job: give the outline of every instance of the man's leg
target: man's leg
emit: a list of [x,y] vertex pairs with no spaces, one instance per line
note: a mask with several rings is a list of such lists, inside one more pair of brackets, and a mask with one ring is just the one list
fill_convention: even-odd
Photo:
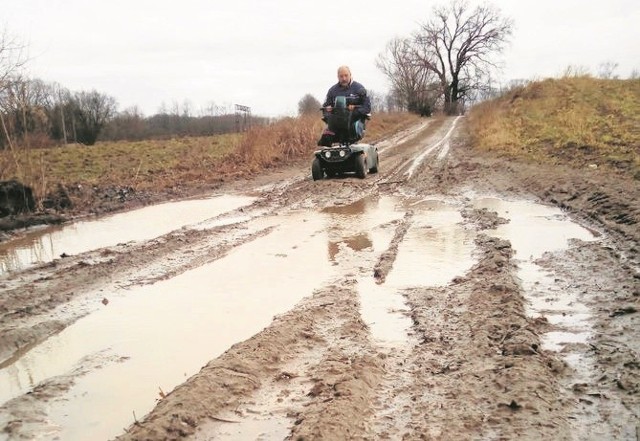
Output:
[[354,124],[354,128],[356,140],[357,141],[361,140],[363,138],[365,130],[365,124],[363,120],[357,119]]

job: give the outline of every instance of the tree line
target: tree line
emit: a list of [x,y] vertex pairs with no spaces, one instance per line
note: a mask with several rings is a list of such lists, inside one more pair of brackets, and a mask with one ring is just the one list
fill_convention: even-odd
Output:
[[187,100],[181,105],[175,102],[169,108],[163,103],[157,113],[146,117],[136,106],[119,112],[116,98],[95,90],[73,92],[57,83],[48,83],[39,79],[29,78],[22,73],[26,64],[25,46],[15,37],[10,36],[6,30],[0,32],[0,149],[12,148],[16,145],[35,147],[72,143],[92,145],[99,140],[136,140],[185,136],[206,136],[241,131],[252,125],[261,125],[271,122],[269,118],[238,114],[230,104],[218,105],[212,102],[195,113],[192,106]]
[[[92,145],[99,140],[136,140],[184,136],[204,136],[234,132],[245,128],[247,121],[240,121],[230,105],[219,106],[212,103],[195,115],[187,101],[181,106],[175,102],[169,110],[166,105],[162,105],[156,114],[146,117],[136,106],[119,112],[115,98],[95,90],[73,92],[55,83],[47,83],[41,80],[27,78],[20,75],[14,75],[4,78],[0,86],[0,121],[1,125],[0,148],[6,148],[11,142],[38,147],[55,144],[78,143]],[[249,124],[265,124],[270,120],[260,117],[252,117]]]

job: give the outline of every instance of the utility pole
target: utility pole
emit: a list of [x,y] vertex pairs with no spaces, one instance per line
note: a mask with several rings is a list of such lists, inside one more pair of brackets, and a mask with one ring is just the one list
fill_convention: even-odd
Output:
[[251,108],[243,105],[235,104],[235,114],[236,132],[244,132],[250,127],[251,123]]

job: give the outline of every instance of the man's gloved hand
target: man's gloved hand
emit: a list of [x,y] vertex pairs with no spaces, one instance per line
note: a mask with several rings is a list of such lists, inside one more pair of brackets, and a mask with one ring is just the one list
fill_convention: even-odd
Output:
[[332,109],[331,105],[326,107],[322,108],[323,112],[322,121],[327,122],[328,114],[331,113]]

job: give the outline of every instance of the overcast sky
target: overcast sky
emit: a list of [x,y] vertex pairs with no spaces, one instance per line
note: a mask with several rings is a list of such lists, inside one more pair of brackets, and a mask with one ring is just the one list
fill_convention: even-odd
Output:
[[[136,105],[147,115],[155,113],[163,102],[170,108],[174,102],[190,101],[195,111],[213,101],[219,105],[238,103],[252,107],[253,113],[265,116],[296,115],[298,100],[308,92],[322,101],[329,86],[336,82],[336,68],[342,64],[350,65],[355,79],[369,89],[382,93],[388,89],[387,81],[375,66],[375,59],[392,37],[409,35],[427,19],[434,5],[442,2],[411,0],[353,2],[285,0],[172,0],[0,0],[0,26],[27,45],[30,58],[26,71],[31,76],[58,83],[74,91],[95,89],[116,98],[120,110]],[[617,74],[625,78],[635,69],[640,69],[640,0],[585,1],[581,0],[495,0],[490,2],[515,23],[511,43],[503,56],[502,80],[558,76],[569,64],[585,66],[596,72],[599,64],[608,61],[619,63]]]

